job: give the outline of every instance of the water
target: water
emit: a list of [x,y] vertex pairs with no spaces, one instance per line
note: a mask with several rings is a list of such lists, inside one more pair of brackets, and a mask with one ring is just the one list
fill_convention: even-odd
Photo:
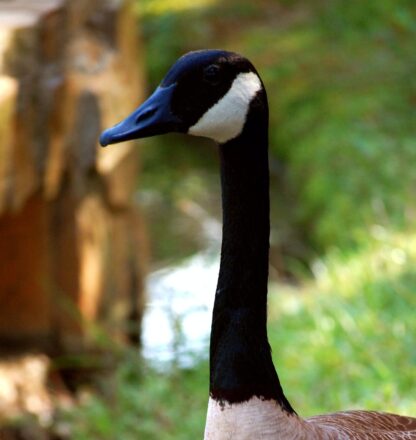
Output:
[[199,253],[179,265],[168,267],[150,274],[147,281],[148,300],[142,326],[143,355],[151,364],[161,366],[174,362],[181,367],[191,367],[195,360],[208,356],[208,344],[211,322],[212,310],[219,268],[219,251],[216,246],[208,250]]

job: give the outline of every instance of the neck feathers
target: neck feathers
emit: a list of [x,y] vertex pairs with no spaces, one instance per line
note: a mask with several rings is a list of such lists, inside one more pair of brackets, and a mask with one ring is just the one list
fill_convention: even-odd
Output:
[[244,402],[255,396],[260,399],[273,400],[290,414],[293,410],[284,395],[273,365],[266,331],[269,234],[269,185],[267,128],[268,123],[267,106],[259,98],[252,104],[255,108],[249,112],[242,133],[236,138],[220,146],[223,217],[223,237],[220,270],[214,308],[211,336],[210,365],[210,396],[222,404]]
[[[256,397],[242,403],[221,405],[212,398],[209,399],[207,416],[207,420],[204,437],[205,440],[227,440],[231,439],[246,440],[252,440],[256,439],[269,440],[284,439],[289,440],[302,439],[327,440],[324,436],[315,436],[311,430],[308,431],[305,422],[299,418],[296,414],[290,414],[285,411],[274,400],[262,400]],[[306,433],[310,434],[306,437]]]

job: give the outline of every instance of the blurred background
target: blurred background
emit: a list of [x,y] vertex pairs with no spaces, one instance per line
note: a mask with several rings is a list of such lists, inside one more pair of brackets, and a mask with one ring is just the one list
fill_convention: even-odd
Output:
[[287,0],[236,1],[198,0],[7,0],[0,3],[0,439],[133,439],[202,439],[208,394],[208,341],[221,235],[220,194],[216,147],[206,140],[171,135],[100,149],[96,140],[101,130],[121,120],[155,88],[173,62],[186,51],[204,48],[221,48],[242,53],[255,64],[265,83],[269,96],[272,221],[270,267],[269,335],[281,381],[292,406],[303,416],[342,409],[367,408],[416,415],[416,227],[416,6],[413,0]]

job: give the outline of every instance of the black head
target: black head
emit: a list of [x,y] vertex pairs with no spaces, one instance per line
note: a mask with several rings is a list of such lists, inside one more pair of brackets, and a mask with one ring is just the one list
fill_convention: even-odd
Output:
[[132,139],[147,137],[170,132],[179,132],[208,137],[220,143],[224,143],[238,135],[243,130],[249,108],[267,106],[263,85],[253,65],[245,58],[237,54],[220,50],[204,50],[189,53],[180,58],[170,69],[158,88],[143,104],[124,120],[115,126],[103,132],[100,138],[101,146]]

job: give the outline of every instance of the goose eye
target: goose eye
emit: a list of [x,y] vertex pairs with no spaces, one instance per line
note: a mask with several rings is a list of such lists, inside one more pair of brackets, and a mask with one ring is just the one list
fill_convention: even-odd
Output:
[[211,83],[214,84],[218,83],[220,74],[220,68],[218,65],[212,64],[214,65],[210,65],[204,69],[203,76],[206,81]]

